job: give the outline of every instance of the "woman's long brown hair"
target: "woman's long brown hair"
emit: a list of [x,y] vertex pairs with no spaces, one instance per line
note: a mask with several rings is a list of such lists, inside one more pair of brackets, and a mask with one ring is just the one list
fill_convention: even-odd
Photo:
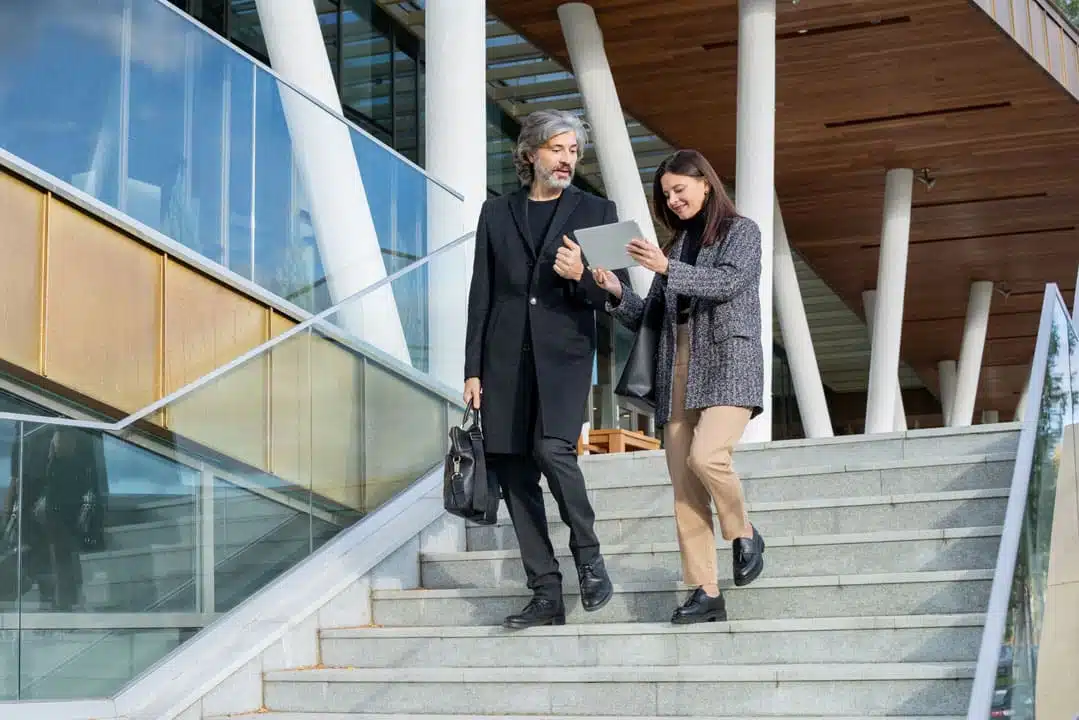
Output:
[[731,220],[739,216],[734,204],[728,195],[717,173],[705,157],[696,150],[683,149],[675,152],[663,160],[655,171],[653,185],[653,200],[655,211],[662,225],[672,232],[671,238],[664,244],[663,249],[667,253],[680,232],[690,223],[681,219],[668,207],[661,183],[663,176],[667,173],[692,177],[704,178],[710,189],[701,211],[704,215],[704,228],[701,238],[702,246],[711,245],[723,236]]

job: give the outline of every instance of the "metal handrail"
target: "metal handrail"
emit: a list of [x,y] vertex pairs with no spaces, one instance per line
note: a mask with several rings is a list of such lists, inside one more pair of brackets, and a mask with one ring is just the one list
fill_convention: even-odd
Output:
[[271,350],[285,341],[312,327],[329,330],[333,335],[342,335],[341,329],[325,321],[326,317],[334,314],[353,301],[390,284],[399,278],[430,263],[434,259],[462,245],[474,237],[475,231],[470,231],[418,260],[377,281],[271,339],[166,396],[115,422],[96,421],[16,413],[0,412],[0,421],[18,421],[97,430],[114,433],[124,430],[129,426],[207,385],[237,367]]
[[182,18],[187,23],[197,28],[225,47],[243,57],[275,79],[276,81],[302,96],[335,118],[373,142],[461,201],[465,200],[464,195],[434,176],[411,160],[346,117],[340,112],[332,108],[286,79],[270,67],[236,45],[223,39],[207,27],[165,0],[153,0],[158,4]]
[[1046,285],[1034,355],[1027,387],[1027,398],[1001,537],[967,715],[968,720],[984,720],[989,717],[999,658],[1004,636],[1029,488],[1042,394],[1048,358],[1054,303],[1058,303],[1070,320],[1071,315],[1057,285],[1051,283]]

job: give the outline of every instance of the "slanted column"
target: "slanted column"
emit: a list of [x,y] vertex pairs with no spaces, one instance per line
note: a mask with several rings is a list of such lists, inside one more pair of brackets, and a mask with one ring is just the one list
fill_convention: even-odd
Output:
[[[425,6],[425,112],[430,121],[425,124],[425,163],[429,173],[464,196],[463,203],[434,182],[428,185],[428,252],[433,251],[474,229],[487,193],[487,153],[474,150],[478,146],[485,146],[487,137],[486,52],[486,0],[428,0]],[[430,374],[449,387],[462,389],[467,298],[471,280],[474,241],[449,251],[429,264],[429,302]]]
[[872,347],[867,399],[866,433],[881,433],[895,429],[895,403],[899,361],[913,187],[913,171],[908,168],[889,170],[886,176],[880,253],[877,284],[878,300],[872,332]]
[[1028,392],[1029,380],[1024,383],[1016,408],[1014,419],[1016,421],[1023,421],[1025,413],[1028,396]]
[[774,299],[784,346],[786,350],[796,397],[803,427],[808,438],[830,437],[834,434],[800,288],[777,196],[774,205]]
[[958,364],[955,395],[951,417],[950,427],[965,427],[972,425],[981,366],[988,326],[992,295],[994,284],[989,281],[977,281],[971,284],[965,323]]
[[[603,37],[593,8],[586,3],[573,2],[560,5],[557,11],[574,74],[582,96],[587,118],[592,128],[593,142],[608,198],[616,203],[620,220],[636,220],[646,238],[656,244],[657,237],[617,91],[605,51]],[[643,296],[649,290],[653,273],[643,268],[634,267],[629,272],[634,291]]]
[[[898,373],[895,382],[894,421],[892,431],[903,431],[907,430],[907,424],[901,386],[899,382]],[[877,292],[873,290],[863,291],[863,304],[866,315],[870,337],[872,338],[875,319]],[[871,347],[871,355],[876,351]]]
[[938,361],[938,373],[940,396],[940,400],[942,408],[944,426],[949,426],[954,402],[957,372],[957,363],[953,360]]
[[[279,84],[280,95],[292,145],[293,157],[304,184],[331,299],[336,303],[386,277],[386,270],[348,126],[343,121],[285,85]],[[257,0],[256,7],[272,66],[281,77],[339,115],[343,114],[314,3],[309,0]],[[348,305],[334,320],[358,338],[411,365],[411,359],[391,287],[385,286]]]
[[772,437],[772,385],[773,335],[772,322],[775,183],[776,4],[775,0],[739,0],[736,160],[736,199],[739,212],[755,221],[761,232],[761,276],[760,280],[761,338],[764,359],[763,392],[763,413],[750,422],[742,438],[744,442],[770,441]]

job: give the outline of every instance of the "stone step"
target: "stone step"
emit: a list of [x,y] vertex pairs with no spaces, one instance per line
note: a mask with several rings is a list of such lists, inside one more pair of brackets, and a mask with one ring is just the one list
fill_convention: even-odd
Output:
[[[772,537],[764,525],[760,529],[766,538],[766,573],[768,577],[784,577],[844,574],[887,573],[944,570],[986,569],[995,567],[1001,527],[866,533],[845,535]],[[496,550],[426,554],[421,557],[421,586],[430,589],[518,586],[526,582],[518,550]],[[602,550],[609,573],[615,582],[630,583],[675,581],[682,578],[681,556],[676,542],[646,544],[605,545]],[[718,566],[721,576],[730,577],[732,570],[730,546],[717,537]],[[557,552],[563,572],[573,575],[573,560],[567,548]]]
[[[892,495],[749,503],[748,508],[752,520],[773,535],[799,535],[857,533],[884,530],[926,530],[951,528],[961,526],[991,526],[1003,523],[1009,489],[999,488],[902,495]],[[673,505],[669,505],[662,513],[647,509],[597,513],[596,529],[602,543],[620,544],[629,542],[650,543],[671,541],[674,537]],[[517,549],[517,542],[508,517],[501,517],[496,525],[488,526],[467,525],[467,547],[471,550]],[[549,527],[555,547],[567,547],[569,530],[558,517],[553,501],[548,500]]]
[[[993,570],[966,570],[866,575],[829,575],[786,578],[764,577],[746,588],[730,588],[730,582],[723,583],[729,617],[734,620],[885,615],[974,613],[984,611],[987,605]],[[372,592],[373,623],[384,626],[414,626],[499,625],[507,615],[521,610],[531,594],[526,587],[502,588],[379,590]],[[674,608],[683,602],[688,588],[679,583],[616,584],[614,597],[602,611],[587,613],[579,606],[576,578],[563,580],[569,623],[667,622]]]
[[[1018,445],[1020,423],[1010,423],[963,428],[940,428],[874,435],[849,435],[826,439],[794,440],[739,445],[735,453],[735,466],[739,473],[747,475],[769,470],[784,470],[788,472],[820,466],[824,457],[834,466],[842,467],[859,464],[946,461],[957,456],[974,455],[990,455],[1014,458]],[[666,468],[663,451],[641,451],[626,453],[591,455],[582,458],[582,465],[590,479],[594,481],[665,474]]]
[[[342,713],[270,712],[261,711],[257,713],[225,716],[212,716],[206,720],[402,720],[406,718],[414,720],[416,714],[375,714],[346,712]],[[737,717],[692,715],[698,720],[880,720],[880,716],[781,716],[773,716],[744,715]],[[500,720],[536,720],[537,715],[510,715],[501,713],[488,715],[466,714],[429,714],[425,713],[421,716],[425,720],[479,720],[496,717]],[[901,716],[889,715],[887,720],[966,720],[966,715]],[[598,715],[568,715],[560,714],[556,716],[547,715],[544,717],[557,717],[563,720],[626,720],[626,716]],[[640,715],[632,717],[636,720],[671,720],[670,716]]]
[[511,713],[544,715],[608,713],[615,709],[624,717],[660,715],[676,716],[711,715],[718,709],[731,716],[793,714],[808,708],[821,715],[885,715],[901,708],[903,712],[929,715],[962,713],[968,701],[975,663],[889,663],[885,664],[746,665],[642,667],[454,668],[323,669],[270,672],[265,675],[264,702],[268,710],[334,713],[376,710],[393,713],[462,713],[482,709],[486,714]]
[[517,632],[495,627],[434,627],[334,629],[321,634],[321,659],[324,666],[368,668],[416,667],[517,667],[623,665],[705,665],[720,664],[924,662],[973,661],[977,657],[984,619],[982,614],[734,621],[677,627],[668,623],[630,623],[552,626]]
[[[1014,464],[1014,455],[965,455],[940,459],[923,459],[889,462],[771,469],[741,474],[746,500],[751,503],[880,496],[1010,487]],[[673,503],[673,492],[666,470],[598,477],[589,469],[586,480],[590,498],[596,512],[642,511],[660,514],[669,513]]]

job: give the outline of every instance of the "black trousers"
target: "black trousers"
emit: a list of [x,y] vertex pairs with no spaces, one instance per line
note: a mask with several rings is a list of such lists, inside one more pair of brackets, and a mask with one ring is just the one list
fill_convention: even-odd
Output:
[[492,454],[487,459],[488,471],[496,474],[517,538],[529,588],[535,593],[560,598],[562,589],[562,577],[550,538],[540,478],[542,473],[556,502],[561,519],[570,529],[569,547],[577,566],[592,562],[600,556],[600,544],[594,528],[595,514],[588,497],[583,474],[580,469],[575,445],[563,439],[544,435],[534,368],[530,352],[526,349],[526,363],[531,371],[524,376],[531,378],[529,410],[532,425],[531,446],[527,452],[516,454]]

